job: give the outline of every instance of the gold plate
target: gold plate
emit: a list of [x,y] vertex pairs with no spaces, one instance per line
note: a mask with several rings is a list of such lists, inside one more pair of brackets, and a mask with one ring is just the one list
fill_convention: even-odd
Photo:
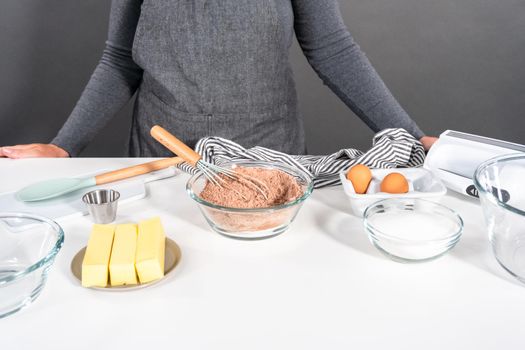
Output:
[[[139,289],[147,287],[157,283],[165,279],[175,268],[181,260],[181,252],[180,248],[173,240],[166,238],[165,252],[164,277],[160,279],[147,283],[132,285],[110,286],[108,282],[108,287],[89,287],[92,289],[107,291],[127,291]],[[82,264],[86,249],[86,247],[84,247],[75,255],[71,263],[71,270],[74,276],[81,282],[82,274]]]

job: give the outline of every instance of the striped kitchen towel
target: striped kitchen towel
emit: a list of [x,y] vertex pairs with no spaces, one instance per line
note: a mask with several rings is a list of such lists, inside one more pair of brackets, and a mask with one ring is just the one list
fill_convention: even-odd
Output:
[[[348,148],[326,156],[302,155],[290,155],[262,147],[255,147],[247,149],[232,141],[218,137],[207,137],[198,141],[195,148],[205,161],[219,165],[231,160],[260,160],[281,162],[301,169],[311,175],[314,180],[314,188],[318,188],[340,184],[338,172],[345,170],[356,164],[364,164],[371,168],[417,167],[423,164],[425,157],[424,149],[420,142],[403,129],[386,129],[374,135],[372,148],[365,152],[356,149]],[[187,163],[181,163],[178,168],[193,175],[197,170]]]

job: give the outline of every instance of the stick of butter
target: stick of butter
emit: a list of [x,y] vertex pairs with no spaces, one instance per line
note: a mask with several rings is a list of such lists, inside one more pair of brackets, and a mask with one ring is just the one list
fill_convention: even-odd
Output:
[[137,243],[137,226],[134,224],[121,224],[116,227],[109,266],[110,278],[110,282],[112,286],[129,285],[137,284],[137,278],[135,268],[135,258]]
[[115,226],[111,225],[104,225],[94,224],[92,230],[82,264],[82,286],[87,287],[106,287],[108,280],[108,266],[110,258],[113,240],[114,236]]
[[151,219],[139,222],[137,245],[135,264],[140,283],[145,283],[162,278],[164,274],[165,242],[165,235],[159,216]]

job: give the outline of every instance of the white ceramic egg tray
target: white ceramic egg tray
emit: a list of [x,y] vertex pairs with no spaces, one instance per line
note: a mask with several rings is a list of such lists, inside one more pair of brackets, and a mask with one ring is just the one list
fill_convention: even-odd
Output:
[[[351,181],[346,178],[346,170],[339,173],[345,194],[348,196],[353,214],[361,217],[368,206],[380,200],[391,198],[419,198],[437,201],[445,194],[447,190],[443,183],[429,170],[422,168],[395,168],[391,169],[371,169],[372,175],[372,180],[368,187],[366,194],[357,194],[355,191]],[[405,176],[409,184],[409,192],[402,194],[391,194],[380,191],[380,184],[384,177],[393,172],[398,172]]]

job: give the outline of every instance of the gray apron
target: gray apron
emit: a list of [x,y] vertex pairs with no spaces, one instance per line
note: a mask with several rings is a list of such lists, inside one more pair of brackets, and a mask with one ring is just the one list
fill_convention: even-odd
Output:
[[130,156],[171,156],[170,152],[150,137],[149,130],[153,125],[159,124],[187,143],[192,148],[200,138],[207,136],[218,136],[230,139],[248,148],[259,145],[291,154],[303,154],[305,149],[302,119],[298,114],[296,93],[288,57],[293,35],[293,13],[290,0],[144,0],[133,46],[133,60],[145,70],[135,104],[128,151]]

